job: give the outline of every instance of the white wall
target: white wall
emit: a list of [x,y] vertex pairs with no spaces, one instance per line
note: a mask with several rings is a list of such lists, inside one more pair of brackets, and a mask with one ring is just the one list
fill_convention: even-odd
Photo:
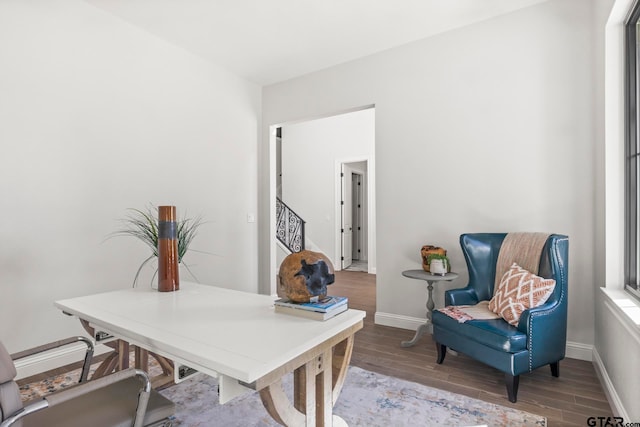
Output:
[[375,110],[372,108],[349,113],[283,126],[282,133],[282,200],[306,221],[305,230],[308,239],[312,241],[317,250],[325,254],[340,269],[340,253],[336,251],[336,231],[339,226],[340,218],[336,216],[336,186],[338,178],[336,174],[336,164],[367,158],[373,158],[375,137],[374,133],[375,117]]
[[[376,106],[376,147],[377,309],[380,320],[401,325],[404,318],[424,319],[425,288],[415,281],[401,277],[401,270],[420,267],[419,248],[427,242],[448,248],[454,269],[462,276],[448,287],[459,287],[466,283],[467,271],[457,238],[463,232],[520,231],[545,231],[570,235],[569,321],[568,340],[590,348],[594,339],[594,189],[594,134],[592,125],[594,106],[591,43],[592,21],[591,3],[578,0],[552,0],[545,3],[263,89],[263,143],[261,147],[261,177],[269,160],[267,126],[372,104]],[[429,182],[446,189],[438,198],[429,197]],[[263,185],[261,207],[263,216],[269,212],[267,187]],[[433,293],[438,307],[442,305],[444,285]],[[270,263],[262,249],[261,267],[265,272]],[[270,244],[261,233],[261,249]]]
[[[202,215],[206,221],[192,247],[215,255],[189,253],[185,259],[201,282],[250,291],[257,291],[257,224],[247,222],[247,213],[257,213],[257,140],[261,103],[260,88],[79,0],[32,1],[2,0],[0,6],[0,192],[2,199],[0,261],[0,338],[11,352],[80,332],[79,321],[62,315],[52,304],[57,299],[129,287],[139,264],[149,255],[146,247],[131,238],[104,239],[117,228],[127,209],[164,204],[176,205],[180,214]],[[147,270],[140,286],[149,286],[152,270]]]

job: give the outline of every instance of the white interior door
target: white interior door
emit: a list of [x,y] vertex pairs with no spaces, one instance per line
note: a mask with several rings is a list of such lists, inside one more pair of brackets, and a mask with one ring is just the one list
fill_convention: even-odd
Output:
[[342,256],[341,254],[342,269],[346,268],[352,264],[352,240],[353,236],[352,211],[353,202],[352,201],[352,177],[353,169],[347,164],[342,164],[341,177],[341,192],[342,196],[341,205],[341,224]]

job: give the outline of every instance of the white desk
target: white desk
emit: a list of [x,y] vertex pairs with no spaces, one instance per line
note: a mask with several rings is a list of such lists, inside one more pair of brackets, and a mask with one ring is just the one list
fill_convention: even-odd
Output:
[[[159,354],[179,363],[219,378],[221,404],[243,392],[245,386],[259,391],[265,407],[275,420],[285,425],[331,425],[339,420],[331,412],[343,385],[353,346],[354,333],[362,328],[365,311],[349,310],[327,321],[316,321],[273,312],[273,297],[230,290],[187,282],[181,282],[179,291],[166,293],[147,288],[134,288],[57,301],[54,305],[65,312],[87,321],[96,328],[132,344]],[[293,405],[282,391],[281,377],[294,372],[294,400]]]

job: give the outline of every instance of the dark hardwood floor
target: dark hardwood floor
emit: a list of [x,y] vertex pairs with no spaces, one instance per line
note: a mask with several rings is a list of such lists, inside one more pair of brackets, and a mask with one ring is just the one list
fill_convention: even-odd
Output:
[[375,297],[375,286],[376,276],[361,272],[336,271],[336,282],[330,286],[330,294],[348,296],[350,308],[359,309],[367,312],[363,330],[357,332],[351,364],[362,368],[490,402],[515,408],[547,417],[548,426],[587,426],[587,417],[614,416],[591,362],[572,359],[565,359],[560,362],[560,378],[553,378],[548,367],[538,369],[531,373],[521,375],[517,403],[513,404],[508,401],[502,373],[464,355],[453,355],[448,353],[442,365],[436,364],[436,348],[430,334],[425,334],[413,348],[401,348],[400,341],[411,339],[415,332],[374,324],[376,304]]

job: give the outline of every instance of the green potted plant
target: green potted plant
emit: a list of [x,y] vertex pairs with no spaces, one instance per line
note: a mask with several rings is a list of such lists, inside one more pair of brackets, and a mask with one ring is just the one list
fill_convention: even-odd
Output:
[[[133,281],[134,288],[143,267],[148,263],[158,256],[158,208],[149,206],[145,211],[133,208],[127,209],[131,212],[122,220],[123,228],[114,232],[111,236],[132,236],[138,238],[151,249],[151,255],[142,262],[137,271]],[[186,254],[192,241],[195,237],[198,229],[202,223],[202,218],[199,216],[194,218],[182,218],[177,221],[178,259],[178,263],[183,266],[197,282],[197,279],[186,264],[182,262],[183,258]]]
[[451,270],[449,261],[448,256],[434,253],[428,255],[427,259],[427,263],[429,264],[431,274],[441,275],[445,275],[447,273]]

